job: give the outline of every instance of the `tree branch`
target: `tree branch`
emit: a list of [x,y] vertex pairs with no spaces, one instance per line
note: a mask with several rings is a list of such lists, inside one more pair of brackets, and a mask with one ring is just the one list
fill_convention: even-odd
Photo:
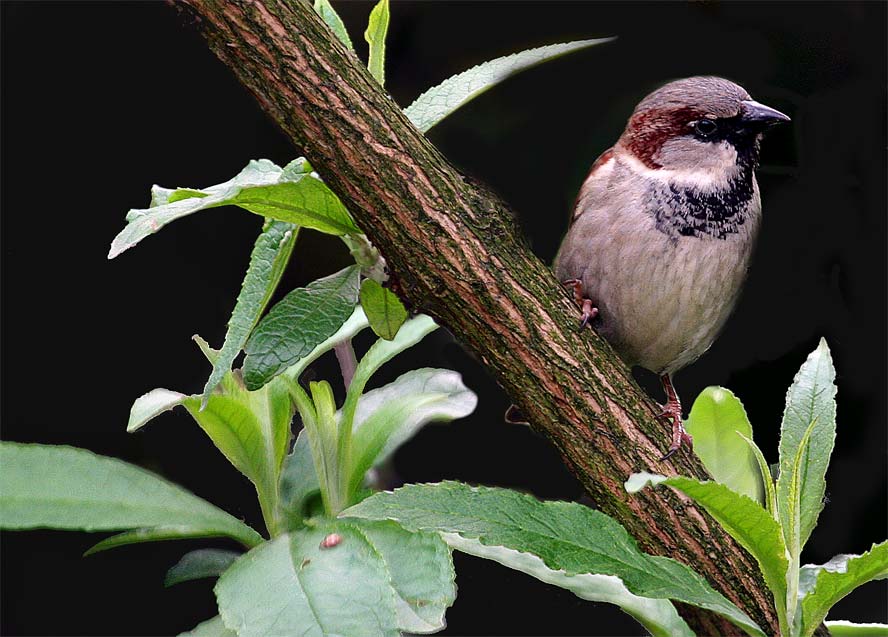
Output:
[[[644,470],[707,477],[697,457],[681,451],[668,464],[659,461],[668,439],[667,429],[655,422],[655,406],[607,344],[590,330],[577,333],[578,311],[549,269],[528,249],[507,206],[485,188],[462,177],[413,125],[370,75],[352,51],[346,50],[306,3],[281,0],[230,2],[186,0],[213,51],[236,75],[324,177],[386,259],[408,301],[448,328],[463,345],[475,353],[535,426],[557,446],[566,463],[602,511],[621,521],[646,551],[675,558],[693,567],[772,635],[779,633],[772,601],[754,560],[706,513],[670,489],[646,490],[630,497],[622,486],[629,473]],[[698,634],[737,635],[743,632],[720,618],[691,606],[679,609]]]

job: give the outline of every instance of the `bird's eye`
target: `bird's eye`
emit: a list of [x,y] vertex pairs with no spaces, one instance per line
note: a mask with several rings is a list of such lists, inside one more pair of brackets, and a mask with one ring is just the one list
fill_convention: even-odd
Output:
[[703,137],[708,137],[715,133],[718,127],[716,123],[710,119],[701,119],[693,123],[694,130],[697,134]]

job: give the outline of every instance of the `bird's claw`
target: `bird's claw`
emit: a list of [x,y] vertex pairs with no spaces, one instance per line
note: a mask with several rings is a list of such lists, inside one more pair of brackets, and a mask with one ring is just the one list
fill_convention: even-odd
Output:
[[597,317],[599,313],[598,308],[594,306],[593,302],[589,299],[583,296],[582,287],[582,281],[579,279],[570,279],[562,282],[563,285],[573,289],[575,303],[582,309],[582,314],[578,330],[581,331],[589,325],[593,319]]
[[666,454],[660,458],[661,462],[667,460],[679,450],[684,442],[689,449],[693,450],[693,437],[687,433],[683,426],[681,407],[677,400],[675,401],[669,400],[663,407],[663,411],[655,417],[659,420],[667,420],[671,422],[672,428],[672,442]]
[[661,462],[670,458],[682,445],[682,443],[687,443],[688,449],[693,450],[693,437],[682,428],[677,440],[673,432],[673,441],[667,453],[660,458]]
[[582,331],[594,318],[598,316],[599,311],[597,307],[595,307],[590,299],[583,299],[581,307],[582,311],[582,316],[579,325],[579,330]]

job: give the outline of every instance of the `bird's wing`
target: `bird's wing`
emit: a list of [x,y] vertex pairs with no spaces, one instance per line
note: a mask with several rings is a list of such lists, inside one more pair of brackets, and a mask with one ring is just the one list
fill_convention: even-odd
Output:
[[595,161],[592,166],[578,193],[574,206],[570,221],[571,226],[577,218],[579,218],[587,208],[581,205],[582,200],[588,190],[602,175],[602,169],[612,161],[614,157],[614,149],[610,148],[602,153]]

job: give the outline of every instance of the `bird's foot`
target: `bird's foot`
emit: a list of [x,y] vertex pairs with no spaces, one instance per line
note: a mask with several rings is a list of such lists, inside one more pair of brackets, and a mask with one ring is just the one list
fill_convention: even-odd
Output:
[[571,279],[561,282],[566,287],[571,287],[573,290],[575,303],[580,307],[582,314],[579,326],[579,331],[588,326],[592,320],[598,316],[599,312],[598,308],[594,306],[592,300],[583,296],[582,287],[582,281],[579,279]]
[[691,435],[687,433],[683,426],[681,405],[672,383],[670,375],[665,374],[660,377],[667,399],[666,404],[662,406],[663,411],[657,416],[658,420],[667,420],[671,422],[672,428],[672,441],[668,451],[659,461],[664,461],[671,457],[685,442],[691,450],[693,447],[693,439]]
[[594,306],[593,302],[589,299],[583,299],[581,306],[582,314],[579,326],[580,331],[589,325],[592,320],[598,316],[599,312],[598,308]]
[[677,401],[670,401],[663,405],[663,411],[657,417],[658,420],[666,420],[670,422],[672,427],[672,442],[666,454],[660,458],[660,461],[664,461],[671,457],[674,453],[680,449],[683,443],[687,445],[689,449],[693,449],[693,439],[691,435],[687,433],[683,426],[681,404]]

